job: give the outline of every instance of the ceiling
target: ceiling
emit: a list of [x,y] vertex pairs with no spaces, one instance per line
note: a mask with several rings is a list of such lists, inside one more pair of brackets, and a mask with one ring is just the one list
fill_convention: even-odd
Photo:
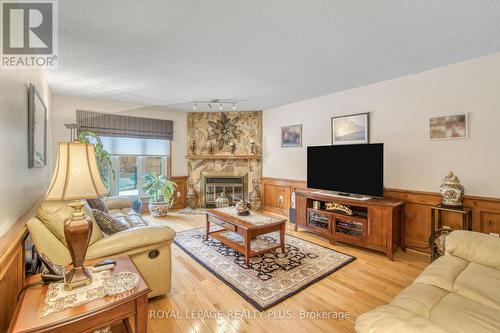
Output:
[[183,0],[145,1],[59,0],[59,46],[58,69],[48,73],[49,84],[55,94],[105,98],[134,103],[192,110],[190,101],[216,98],[239,101],[238,110],[259,110],[402,76],[493,53],[500,52],[500,1],[462,0],[405,1],[377,0]]

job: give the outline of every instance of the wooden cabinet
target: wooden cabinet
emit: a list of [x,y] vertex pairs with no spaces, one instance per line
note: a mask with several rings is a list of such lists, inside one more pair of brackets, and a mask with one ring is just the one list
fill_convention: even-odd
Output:
[[[337,241],[351,244],[383,252],[392,260],[394,251],[404,240],[404,233],[401,227],[401,220],[404,207],[403,202],[380,199],[373,199],[362,201],[340,198],[317,192],[306,190],[296,192],[296,221],[295,230],[301,227],[326,237],[333,244]],[[336,203],[347,206],[351,209],[353,214],[349,215],[334,211],[325,210],[325,203]],[[313,201],[319,201],[319,207],[313,208]]]

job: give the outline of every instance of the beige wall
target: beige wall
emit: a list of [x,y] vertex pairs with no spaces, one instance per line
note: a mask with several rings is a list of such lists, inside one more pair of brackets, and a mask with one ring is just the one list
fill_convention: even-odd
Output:
[[80,110],[120,114],[125,115],[142,117],[173,120],[174,124],[174,138],[172,142],[172,176],[183,176],[187,175],[187,163],[185,157],[187,154],[187,113],[160,107],[150,107],[113,101],[111,100],[85,98],[68,96],[54,95],[53,102],[53,137],[54,147],[59,142],[69,140],[69,131],[65,128],[64,124],[76,122],[76,110]]
[[[17,70],[1,70],[0,77],[0,154],[2,161],[0,165],[0,235],[4,234],[13,223],[39,198],[43,195],[50,181],[53,165],[51,134],[51,114],[52,96],[43,73],[39,71]],[[37,88],[42,96],[48,109],[48,131],[47,154],[47,167],[28,169],[28,89],[29,83],[33,83]]]
[[[454,170],[465,186],[467,194],[500,198],[500,53],[490,56],[476,59],[421,73],[266,110],[263,115],[264,155],[263,176],[306,180],[306,145],[327,145],[331,143],[330,118],[334,116],[367,112],[371,112],[371,143],[385,142],[385,186],[389,188],[436,191],[448,170]],[[464,140],[430,141],[428,131],[429,116],[469,112],[470,139]],[[280,148],[280,126],[303,123],[303,148]]]

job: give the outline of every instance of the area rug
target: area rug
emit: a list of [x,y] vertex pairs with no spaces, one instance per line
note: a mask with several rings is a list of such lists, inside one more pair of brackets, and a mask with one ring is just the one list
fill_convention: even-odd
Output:
[[[286,253],[282,253],[280,248],[252,258],[248,268],[244,265],[244,256],[211,237],[205,242],[205,227],[176,233],[175,244],[229,286],[258,310],[263,311],[286,299],[322,279],[353,261],[356,258],[286,234]],[[260,237],[252,242],[252,248],[263,246],[270,243],[276,243],[279,239],[279,233],[271,233]]]
[[206,214],[206,210],[204,209],[194,209],[187,207],[179,211],[179,213],[189,215],[204,215]]

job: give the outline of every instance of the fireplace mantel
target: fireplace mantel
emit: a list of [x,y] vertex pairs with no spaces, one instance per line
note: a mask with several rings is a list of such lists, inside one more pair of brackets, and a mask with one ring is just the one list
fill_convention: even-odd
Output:
[[186,159],[191,160],[259,160],[261,159],[261,155],[188,155],[187,154]]

